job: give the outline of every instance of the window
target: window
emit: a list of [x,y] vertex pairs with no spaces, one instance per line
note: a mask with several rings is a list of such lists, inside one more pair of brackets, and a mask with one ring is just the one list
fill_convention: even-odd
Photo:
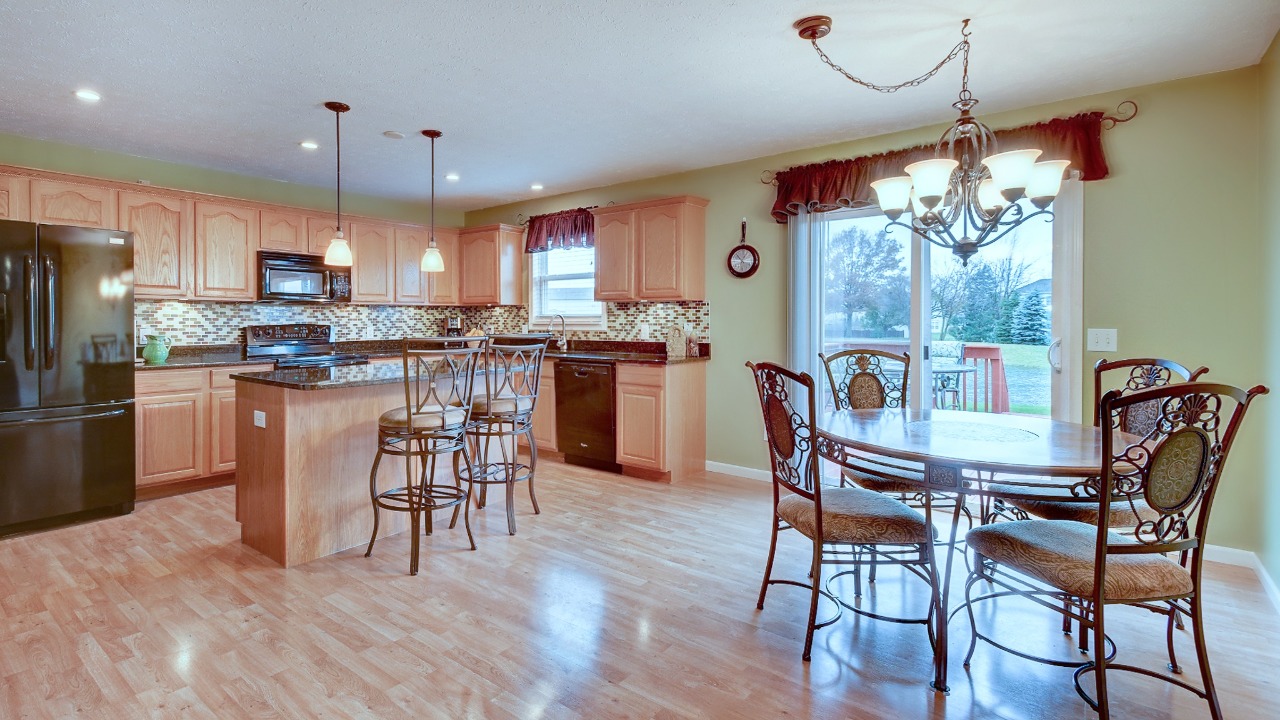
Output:
[[554,249],[531,254],[531,301],[530,326],[546,325],[555,314],[563,315],[569,325],[581,328],[595,328],[602,329],[606,328],[605,305],[594,299],[595,261],[595,248],[574,247]]

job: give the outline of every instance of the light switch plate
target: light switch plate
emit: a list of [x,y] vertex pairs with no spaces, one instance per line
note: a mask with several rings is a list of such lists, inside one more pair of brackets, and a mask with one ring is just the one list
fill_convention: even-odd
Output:
[[266,428],[266,415],[265,411],[254,410],[253,413],[253,425],[260,428]]
[[1087,351],[1104,352],[1116,352],[1118,348],[1117,329],[1103,329],[1091,328],[1087,330]]

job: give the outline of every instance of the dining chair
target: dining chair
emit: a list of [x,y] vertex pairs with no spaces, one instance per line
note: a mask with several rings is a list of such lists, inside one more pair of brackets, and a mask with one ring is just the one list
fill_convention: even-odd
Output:
[[[1095,364],[1094,373],[1095,397],[1094,426],[1101,425],[1101,399],[1107,386],[1106,377],[1123,372],[1128,375],[1116,389],[1123,395],[1155,387],[1163,387],[1174,383],[1195,381],[1208,372],[1208,368],[1202,366],[1193,371],[1173,361],[1155,358],[1133,358],[1113,361],[1102,359]],[[1027,519],[1032,516],[1044,519],[1073,520],[1097,525],[1099,507],[1096,503],[1052,499],[1053,489],[1043,490],[1046,499],[1034,499],[1031,488],[1019,486],[1017,479],[987,483],[987,490],[993,498],[992,511],[996,516],[1011,519]],[[1125,409],[1120,426],[1123,431],[1138,436],[1146,436],[1154,426],[1158,408],[1156,403],[1149,401]],[[1119,500],[1111,504],[1109,526],[1114,527],[1133,527],[1156,516],[1142,501],[1131,503]],[[1007,495],[1022,495],[1021,499],[1002,497]]]
[[[470,527],[469,500],[470,483],[465,489],[461,484],[471,463],[464,436],[469,425],[478,359],[483,355],[485,339],[474,342],[476,347],[461,347],[455,338],[404,339],[402,351],[405,404],[382,413],[378,421],[378,446],[370,474],[370,496],[374,514],[374,528],[364,557],[370,557],[378,535],[381,510],[409,513],[411,518],[410,576],[418,573],[422,522],[425,518],[427,535],[432,533],[432,512],[453,507],[450,529],[455,527],[461,510],[471,549],[477,549]],[[405,485],[382,491],[378,490],[378,470],[384,454],[405,458]],[[453,483],[436,482],[437,458],[452,454],[454,473]]]
[[[760,399],[771,463],[773,492],[772,535],[757,607],[762,610],[769,585],[782,584],[810,589],[810,604],[802,659],[810,661],[814,631],[838,621],[844,607],[870,618],[928,625],[933,641],[932,616],[921,618],[894,618],[873,613],[839,599],[829,583],[843,573],[836,573],[824,587],[821,574],[825,565],[901,565],[927,583],[934,582],[927,559],[928,545],[935,535],[920,514],[886,494],[859,487],[825,487],[821,481],[821,461],[817,451],[816,392],[814,379],[807,373],[797,374],[773,363],[746,363],[753,374]],[[779,532],[792,528],[812,542],[809,582],[774,579],[772,573]],[[820,622],[816,619],[820,595],[835,603],[835,615]]]
[[[1122,670],[1164,680],[1206,699],[1214,720],[1223,717],[1211,673],[1203,625],[1204,601],[1202,571],[1210,513],[1228,455],[1251,401],[1269,391],[1261,385],[1247,391],[1227,385],[1188,381],[1131,391],[1111,390],[1102,396],[1098,410],[1103,429],[1101,463],[1094,489],[1099,523],[1093,525],[1079,521],[1034,519],[984,525],[967,532],[966,541],[974,555],[964,603],[973,635],[965,663],[967,668],[979,640],[1027,658],[1075,669],[1073,680],[1077,692],[1105,720],[1110,717],[1107,673]],[[979,630],[974,616],[974,604],[1010,594],[1020,595],[1054,611],[1071,615],[1093,634],[1095,652],[1086,662],[1039,658],[1007,646]],[[1135,605],[1165,616],[1185,615],[1190,621],[1203,687],[1139,666],[1112,662],[1116,650],[1106,637],[1106,607],[1116,604]],[[1140,520],[1130,535],[1123,536],[1110,530],[1113,502],[1125,503]],[[1172,620],[1166,635],[1172,668],[1176,666]],[[973,589],[982,580],[995,588],[975,598]],[[1093,696],[1085,689],[1084,676],[1093,673]]]

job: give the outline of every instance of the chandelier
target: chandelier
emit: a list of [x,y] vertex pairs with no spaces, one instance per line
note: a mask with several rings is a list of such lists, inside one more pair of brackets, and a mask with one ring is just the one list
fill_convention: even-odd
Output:
[[325,102],[324,107],[335,114],[336,181],[336,195],[337,217],[334,235],[326,249],[324,257],[324,264],[332,266],[349,267],[353,266],[353,257],[349,243],[345,238],[342,229],[341,204],[341,156],[340,141],[341,137],[340,124],[341,115],[351,109],[347,104],[335,101]]
[[[801,38],[810,41],[822,61],[854,83],[886,94],[920,85],[957,57],[962,57],[963,77],[958,100],[953,105],[960,113],[954,124],[943,133],[935,146],[934,158],[909,164],[904,168],[907,175],[878,180],[871,183],[880,207],[893,226],[904,227],[936,245],[950,249],[967,266],[968,260],[982,247],[995,242],[1026,221],[1040,215],[1053,218],[1048,208],[1057,195],[1069,160],[1036,161],[1042,150],[1028,149],[1000,152],[993,131],[971,114],[978,101],[969,90],[969,19],[962,21],[961,40],[941,62],[921,76],[897,85],[878,85],[859,79],[832,62],[816,41],[830,33],[832,20],[825,15],[803,18],[794,24]],[[1028,213],[1018,201],[1025,196],[1036,209]],[[909,224],[899,220],[910,206],[912,212]]]

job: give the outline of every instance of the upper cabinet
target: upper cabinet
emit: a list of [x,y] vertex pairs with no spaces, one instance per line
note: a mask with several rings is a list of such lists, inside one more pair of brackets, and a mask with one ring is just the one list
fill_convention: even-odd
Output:
[[668,301],[705,299],[705,233],[707,200],[689,195],[665,199],[595,209],[597,261],[595,298],[604,301]]
[[401,304],[425,304],[427,294],[426,279],[421,267],[423,252],[427,245],[429,229],[413,226],[399,226],[394,229],[395,259],[395,302]]
[[0,175],[0,219],[19,221],[30,221],[29,203],[30,199],[30,182],[28,178],[10,175]]
[[352,278],[352,302],[367,304],[392,304],[395,299],[395,250],[393,242],[393,230],[391,226],[376,223],[352,222],[349,240],[353,255]]
[[459,234],[460,305],[513,305],[522,303],[522,286],[523,228],[502,224],[463,229]]
[[256,299],[254,261],[258,247],[259,223],[258,210],[227,204],[198,201],[194,203],[195,232],[194,239],[196,283],[195,296],[199,298],[226,300],[251,300]]
[[185,298],[190,296],[189,274],[191,265],[191,234],[192,202],[184,199],[124,191],[118,193],[118,217],[120,229],[134,233],[134,293],[139,297]]
[[272,210],[262,210],[260,214],[259,231],[259,249],[297,253],[308,253],[308,237],[305,217],[302,213]]
[[[336,223],[334,217],[327,217],[307,216],[306,221],[306,229],[307,237],[306,248],[300,251],[316,255],[324,255],[335,233]],[[349,240],[351,229],[349,223],[344,223],[343,229],[345,237]]]
[[459,294],[460,274],[458,249],[459,231],[451,228],[436,228],[435,232],[437,247],[441,253],[445,269],[441,272],[427,273],[428,303],[435,305],[460,305]]
[[118,229],[116,210],[116,190],[111,188],[43,179],[33,179],[30,183],[30,219],[34,222],[111,229]]

